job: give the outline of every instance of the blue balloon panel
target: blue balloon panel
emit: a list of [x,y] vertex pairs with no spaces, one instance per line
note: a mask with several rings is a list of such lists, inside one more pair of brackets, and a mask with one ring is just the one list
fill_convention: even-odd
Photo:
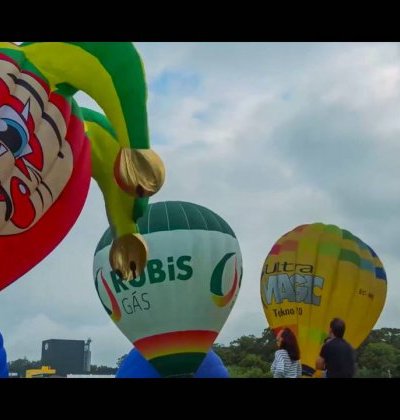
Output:
[[3,338],[0,332],[0,378],[8,378],[8,369],[6,352],[3,346]]
[[[146,360],[136,348],[133,348],[123,362],[116,374],[116,378],[160,378],[160,375],[154,367]],[[197,378],[228,378],[229,374],[220,357],[215,352],[211,350],[207,354],[196,373],[193,377]]]

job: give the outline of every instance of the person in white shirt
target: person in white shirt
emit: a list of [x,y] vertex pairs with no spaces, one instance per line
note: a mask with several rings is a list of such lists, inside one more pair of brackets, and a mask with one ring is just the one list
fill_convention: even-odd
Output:
[[301,376],[302,370],[300,359],[300,352],[296,337],[292,331],[288,328],[283,328],[278,334],[276,338],[278,349],[275,353],[275,357],[270,369],[274,378],[296,378]]

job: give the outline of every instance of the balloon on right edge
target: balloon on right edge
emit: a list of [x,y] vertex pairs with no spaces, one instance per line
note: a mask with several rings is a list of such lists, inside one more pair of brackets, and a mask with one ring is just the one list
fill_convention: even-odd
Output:
[[0,378],[8,378],[8,373],[9,375],[7,361],[7,357],[5,349],[3,345],[3,338],[1,332],[0,335]]
[[304,375],[310,376],[314,374],[315,361],[319,354],[322,344],[328,333],[330,321],[336,317],[343,319],[346,324],[345,338],[355,349],[363,342],[379,318],[385,302],[387,290],[386,274],[382,263],[372,248],[350,232],[333,225],[314,223],[299,226],[282,236],[273,246],[265,260],[261,275],[260,291],[264,310],[268,323],[275,333],[287,326],[296,334],[300,349]]

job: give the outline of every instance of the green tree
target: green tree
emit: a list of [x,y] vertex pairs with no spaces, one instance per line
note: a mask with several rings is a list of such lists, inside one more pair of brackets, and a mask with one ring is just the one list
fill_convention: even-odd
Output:
[[249,367],[232,366],[228,366],[227,368],[229,373],[230,378],[261,378],[272,377],[271,373],[269,372],[265,372],[261,369],[257,367],[253,367],[249,368]]
[[8,364],[9,372],[13,372],[18,373],[19,378],[20,377],[25,377],[26,370],[31,369],[37,369],[41,367],[42,366],[41,361],[30,361],[25,357],[21,359],[17,359],[14,361],[10,361]]
[[236,360],[236,357],[233,350],[230,346],[224,346],[220,344],[216,343],[215,343],[212,348],[215,353],[220,357],[223,362],[225,366],[232,365],[233,365]]
[[95,365],[91,365],[91,369],[90,373],[92,374],[103,375],[115,375],[116,371],[117,373],[117,368],[113,368],[106,366],[103,365],[99,366]]
[[373,343],[386,343],[392,345],[400,351],[400,329],[392,328],[382,328],[380,329],[372,330],[368,336],[357,350],[358,358],[362,354],[368,344]]
[[214,351],[220,356],[224,364],[227,368],[231,377],[271,377],[270,368],[276,349],[276,344],[274,332],[268,328],[263,331],[261,337],[256,337],[253,335],[243,336],[231,342],[229,346],[225,346],[218,344],[213,346]]
[[369,377],[390,377],[399,375],[400,350],[386,342],[380,342],[376,343],[368,343],[358,359],[359,372],[356,376],[365,377],[368,373]]
[[274,358],[275,351],[277,350],[276,343],[276,337],[272,330],[268,328],[264,330],[260,339],[261,351],[257,354],[260,354],[263,359],[264,360],[270,364],[271,364]]
[[259,355],[248,353],[238,364],[239,367],[248,368],[256,368],[261,370],[261,371],[266,373],[270,368],[270,365],[267,365],[265,361],[263,361],[261,357]]
[[122,364],[125,360],[128,355],[129,354],[125,354],[120,357],[118,359],[116,363],[118,370]]
[[273,360],[276,347],[275,335],[271,329],[267,328],[262,333],[261,337],[256,337],[253,335],[243,336],[231,342],[229,346],[224,346],[220,344],[215,344],[213,347],[214,351],[220,356],[225,366],[230,366],[237,365],[245,358],[247,354],[252,354],[260,356],[263,361],[270,364]]

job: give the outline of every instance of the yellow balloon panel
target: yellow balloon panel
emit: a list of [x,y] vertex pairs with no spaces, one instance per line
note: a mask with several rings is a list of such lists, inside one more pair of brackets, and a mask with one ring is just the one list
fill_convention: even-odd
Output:
[[375,324],[384,306],[387,288],[386,276],[382,263],[370,247],[351,233],[336,226],[315,223],[299,226],[282,236],[273,246],[265,261],[261,276],[260,292],[265,314],[270,327],[276,332],[285,327],[291,328],[298,338],[304,370],[312,375],[314,366],[324,340],[328,334],[330,321],[337,316],[346,322],[345,338],[356,348],[361,344]]

